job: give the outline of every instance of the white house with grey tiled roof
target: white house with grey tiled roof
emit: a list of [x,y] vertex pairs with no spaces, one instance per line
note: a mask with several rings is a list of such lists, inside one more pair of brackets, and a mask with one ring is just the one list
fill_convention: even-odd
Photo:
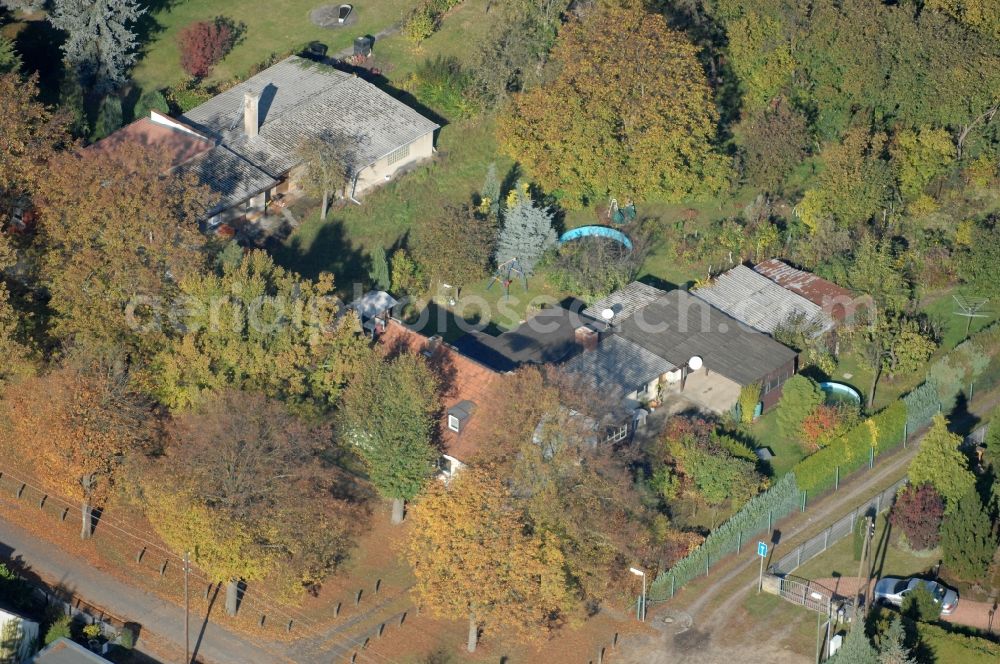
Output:
[[309,138],[331,138],[348,146],[351,182],[344,194],[353,198],[371,187],[389,180],[402,169],[433,154],[433,134],[440,126],[369,82],[325,64],[292,55],[174,119],[155,112],[141,122],[154,123],[161,129],[207,142],[206,148],[174,167],[181,173],[190,173],[217,195],[206,216],[236,217],[261,212],[270,197],[297,188],[298,147]]

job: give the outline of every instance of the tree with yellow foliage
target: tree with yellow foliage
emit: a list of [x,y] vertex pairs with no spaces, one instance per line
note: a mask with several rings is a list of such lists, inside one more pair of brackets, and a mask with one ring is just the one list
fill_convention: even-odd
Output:
[[437,482],[429,487],[413,508],[412,527],[406,553],[417,580],[413,591],[418,603],[440,617],[468,620],[468,652],[475,651],[480,629],[509,628],[528,639],[536,638],[556,625],[572,604],[561,551],[549,538],[527,533],[524,520],[513,504],[512,496],[503,483],[480,468],[466,468],[448,484]]
[[663,15],[647,12],[640,3],[627,0],[621,3],[602,3],[581,20],[573,20],[562,29],[552,55],[558,73],[553,81],[515,96],[509,113],[501,116],[496,134],[503,150],[521,164],[545,190],[564,194],[563,204],[584,203],[610,195],[639,198],[656,195],[675,201],[723,189],[729,170],[727,160],[714,149],[718,119],[712,94],[694,46],[684,34],[668,27]]

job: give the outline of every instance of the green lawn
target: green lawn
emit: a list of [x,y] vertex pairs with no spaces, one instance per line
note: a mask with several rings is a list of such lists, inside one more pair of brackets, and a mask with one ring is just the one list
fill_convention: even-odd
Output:
[[987,326],[995,320],[995,316],[988,313],[997,309],[990,303],[986,305],[984,313],[988,316],[969,319],[955,314],[960,309],[957,305],[953,295],[972,294],[967,292],[965,288],[960,287],[955,289],[937,293],[925,299],[921,306],[921,311],[940,323],[943,329],[942,336],[941,353],[952,349],[964,340],[966,336],[966,325],[969,325],[970,334],[977,332]]
[[758,445],[770,448],[775,457],[770,460],[772,472],[772,477],[777,478],[786,474],[796,463],[805,458],[806,454],[796,438],[784,435],[777,425],[777,409],[773,408],[762,416],[753,424],[751,432]]
[[[900,547],[894,542],[895,538],[890,536],[890,545],[886,548],[882,543],[886,526],[886,518],[884,514],[878,518],[873,544],[876,548],[873,558],[875,571],[881,576],[906,576],[923,573],[931,569],[940,558],[940,551],[915,553]],[[853,536],[848,536],[832,546],[828,550],[804,564],[793,573],[797,576],[812,579],[826,578],[838,576],[857,577],[859,564],[854,558]]]
[[356,36],[375,33],[399,23],[406,11],[417,4],[417,0],[353,0],[354,11],[357,15],[357,23],[346,28],[324,29],[312,23],[309,16],[311,10],[329,3],[324,0],[283,0],[277,3],[260,0],[227,0],[223,3],[206,0],[181,0],[175,2],[148,0],[145,4],[155,7],[143,24],[146,28],[142,54],[133,72],[133,79],[144,89],[159,89],[185,81],[186,76],[179,64],[180,55],[177,38],[183,28],[193,22],[208,20],[220,15],[247,24],[244,39],[213,70],[208,82],[224,81],[245,75],[252,67],[273,53],[282,54],[299,49],[314,40],[327,44],[331,53],[350,46]]

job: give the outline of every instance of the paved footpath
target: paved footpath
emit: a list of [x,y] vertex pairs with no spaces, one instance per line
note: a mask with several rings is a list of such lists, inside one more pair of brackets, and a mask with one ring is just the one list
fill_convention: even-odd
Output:
[[[124,584],[113,577],[64,552],[16,525],[0,520],[0,549],[50,585],[61,585],[88,602],[124,619],[133,620],[142,625],[137,648],[145,653],[142,632],[155,634],[158,645],[180,654],[174,661],[183,660],[184,640],[184,615],[182,609],[151,594]],[[208,621],[197,652],[198,659],[209,664],[246,664],[292,662],[279,651],[282,645],[253,642],[217,624]],[[203,616],[192,616],[190,632],[193,647],[203,626]],[[159,659],[163,654],[156,652],[148,652]]]

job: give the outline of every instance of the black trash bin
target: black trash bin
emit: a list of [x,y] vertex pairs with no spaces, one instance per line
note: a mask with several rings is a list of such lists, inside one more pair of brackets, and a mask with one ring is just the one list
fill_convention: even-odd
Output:
[[354,55],[360,55],[364,57],[368,57],[371,55],[374,39],[369,36],[361,36],[355,38],[353,48]]

